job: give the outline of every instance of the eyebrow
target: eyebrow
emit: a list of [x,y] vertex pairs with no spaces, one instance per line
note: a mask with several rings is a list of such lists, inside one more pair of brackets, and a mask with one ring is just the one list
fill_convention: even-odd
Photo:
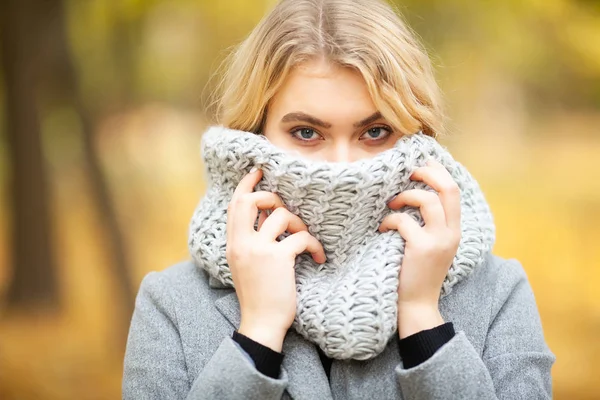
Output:
[[[286,122],[301,121],[305,122],[321,127],[325,128],[329,128],[333,125],[331,123],[325,122],[315,117],[302,112],[294,112],[286,114],[282,119],[281,122]],[[383,117],[380,112],[376,112],[370,116],[352,125],[356,128],[360,128],[365,126]]]
[[380,112],[376,112],[370,116],[358,122],[353,125],[355,128],[360,128],[370,124],[371,123],[381,118],[382,118],[382,114]]
[[332,125],[317,118],[313,116],[306,114],[302,112],[294,112],[286,114],[282,119],[281,122],[286,122],[301,121],[325,128],[330,128]]

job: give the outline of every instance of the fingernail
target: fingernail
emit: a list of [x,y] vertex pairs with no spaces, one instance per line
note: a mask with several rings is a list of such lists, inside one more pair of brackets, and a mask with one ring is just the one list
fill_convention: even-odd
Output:
[[251,174],[257,171],[259,169],[255,166],[253,166],[250,171],[249,173],[251,173]]

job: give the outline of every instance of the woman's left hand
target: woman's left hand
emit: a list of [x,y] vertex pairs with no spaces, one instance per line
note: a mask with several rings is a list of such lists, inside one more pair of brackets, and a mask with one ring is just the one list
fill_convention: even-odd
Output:
[[424,182],[438,192],[437,194],[421,189],[413,189],[402,192],[387,204],[393,211],[406,206],[419,207],[425,224],[422,228],[411,216],[405,213],[393,213],[385,217],[379,228],[381,233],[392,229],[397,230],[406,241],[403,261],[400,270],[398,293],[398,325],[400,338],[404,338],[422,330],[433,328],[445,323],[439,311],[438,302],[442,284],[459,246],[461,235],[460,189],[444,166],[433,160],[428,160],[426,166],[419,168],[411,175],[410,179]]

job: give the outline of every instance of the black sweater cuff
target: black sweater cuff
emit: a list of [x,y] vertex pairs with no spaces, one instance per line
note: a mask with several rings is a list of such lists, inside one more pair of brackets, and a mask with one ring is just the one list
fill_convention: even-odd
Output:
[[275,351],[268,347],[263,345],[236,331],[234,331],[232,337],[253,360],[257,370],[263,374],[274,379],[278,379],[284,354]]
[[431,329],[421,331],[402,339],[398,339],[398,345],[404,368],[407,369],[417,366],[427,360],[440,348],[455,336],[455,330],[451,321]]

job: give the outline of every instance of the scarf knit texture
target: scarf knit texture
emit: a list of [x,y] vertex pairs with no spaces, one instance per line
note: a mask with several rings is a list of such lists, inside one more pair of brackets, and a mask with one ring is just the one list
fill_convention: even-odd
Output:
[[[418,208],[407,206],[395,211],[386,204],[395,195],[408,189],[422,189],[437,193],[424,182],[409,180],[412,173],[429,159],[437,160],[448,170],[460,189],[461,207],[461,240],[440,292],[441,297],[448,295],[455,285],[469,276],[491,250],[495,240],[495,227],[490,209],[478,184],[463,165],[453,159],[449,152],[433,138],[420,132],[403,136],[392,147],[370,158],[351,162],[331,162],[311,159],[277,147],[260,134],[212,126],[202,136],[201,151],[206,173],[207,189],[195,210],[189,226],[189,251],[196,265],[209,273],[210,281],[223,287],[234,287],[226,256],[226,236],[227,208],[237,185],[254,165],[263,170],[263,177],[254,189],[277,193],[289,211],[299,216],[323,246],[327,259],[326,263],[318,265],[306,251],[295,258],[297,309],[292,328],[306,339],[318,346],[328,357],[343,360],[368,360],[380,354],[397,331],[397,310],[399,274],[406,242],[396,230],[380,233],[378,227],[385,216],[393,212],[405,212],[410,215],[423,227],[424,223]],[[286,232],[276,239],[281,240],[290,235]]]

